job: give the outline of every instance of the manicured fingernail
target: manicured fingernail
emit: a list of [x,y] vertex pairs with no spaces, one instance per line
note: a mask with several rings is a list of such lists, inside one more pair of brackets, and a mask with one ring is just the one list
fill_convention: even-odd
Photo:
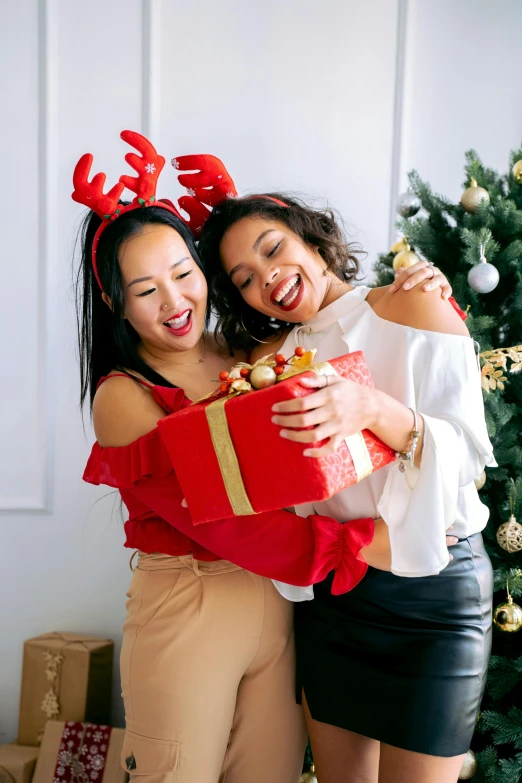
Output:
[[279,432],[280,436],[284,438],[288,438],[288,431],[287,431],[283,429]]
[[389,289],[390,292],[394,292],[396,290],[396,286],[395,285],[391,285]]
[[450,561],[454,559],[453,557],[454,556],[450,554],[449,557],[449,559]]
[[425,284],[427,285],[423,285],[425,286],[423,287],[425,291],[431,290],[431,285],[429,284]]
[[272,412],[276,413],[280,411],[279,404],[274,404],[276,405],[272,406]]
[[312,455],[308,450],[304,450],[306,451],[303,451],[303,455],[306,457],[311,457]]
[[275,424],[279,423],[278,422],[278,418],[279,417],[275,416],[271,418],[271,422]]
[[405,290],[409,290],[410,286],[410,283],[405,283],[403,286],[403,287]]

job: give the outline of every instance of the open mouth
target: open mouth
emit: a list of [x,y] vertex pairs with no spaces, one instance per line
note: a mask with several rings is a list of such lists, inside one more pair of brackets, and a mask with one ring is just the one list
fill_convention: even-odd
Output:
[[272,293],[270,298],[272,303],[277,305],[286,311],[291,310],[298,306],[302,299],[304,292],[304,285],[301,276],[297,273],[286,278],[278,284]]
[[192,309],[187,309],[187,310],[175,315],[165,322],[164,325],[170,333],[176,336],[182,336],[188,333],[192,326]]

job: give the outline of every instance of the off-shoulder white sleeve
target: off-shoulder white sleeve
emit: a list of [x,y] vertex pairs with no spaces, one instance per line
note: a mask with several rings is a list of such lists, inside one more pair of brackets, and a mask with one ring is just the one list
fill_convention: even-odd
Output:
[[485,466],[496,466],[486,427],[479,369],[471,338],[423,331],[406,328],[408,332],[409,348],[407,352],[415,399],[410,404],[422,415],[425,425],[423,449],[420,468],[408,468],[403,474],[395,464],[391,468],[378,504],[378,511],[389,527],[392,556],[392,570],[396,575],[411,577],[425,576],[437,573],[449,563],[449,555],[445,539],[446,531],[455,521],[459,489],[473,484]]

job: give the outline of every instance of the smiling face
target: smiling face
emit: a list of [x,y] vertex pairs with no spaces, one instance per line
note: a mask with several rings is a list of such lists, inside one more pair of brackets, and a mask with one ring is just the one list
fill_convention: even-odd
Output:
[[189,350],[197,344],[204,330],[207,301],[207,285],[204,275],[192,257],[184,240],[172,227],[161,224],[148,224],[139,232],[122,243],[118,252],[118,259],[121,271],[124,294],[125,316],[141,338],[144,348],[151,353]]
[[332,279],[330,275],[325,274],[326,264],[317,250],[306,243],[283,223],[253,216],[241,219],[227,230],[220,243],[220,255],[224,269],[247,303],[256,310],[270,317],[297,323],[305,321],[314,316],[327,302]]

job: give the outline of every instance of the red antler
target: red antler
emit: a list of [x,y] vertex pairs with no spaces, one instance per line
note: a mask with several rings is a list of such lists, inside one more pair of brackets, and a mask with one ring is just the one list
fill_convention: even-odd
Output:
[[115,211],[124,188],[124,184],[118,183],[106,194],[102,193],[106,179],[106,175],[100,172],[94,176],[90,183],[88,179],[94,156],[88,153],[82,156],[76,165],[73,176],[74,191],[72,195],[73,200],[90,208],[101,217],[108,219]]
[[181,185],[187,188],[189,195],[179,198],[179,204],[190,216],[188,223],[189,227],[195,235],[199,234],[210,213],[204,204],[213,207],[228,198],[236,196],[237,192],[233,181],[221,160],[211,155],[189,155],[173,158],[171,162],[176,169],[196,172],[189,174],[181,174],[177,177]]
[[165,158],[159,155],[153,145],[142,135],[128,130],[121,133],[121,138],[140,152],[141,156],[131,153],[126,154],[125,159],[137,173],[137,177],[122,175],[119,182],[137,195],[134,201],[142,203],[155,201],[157,179],[165,163]]

